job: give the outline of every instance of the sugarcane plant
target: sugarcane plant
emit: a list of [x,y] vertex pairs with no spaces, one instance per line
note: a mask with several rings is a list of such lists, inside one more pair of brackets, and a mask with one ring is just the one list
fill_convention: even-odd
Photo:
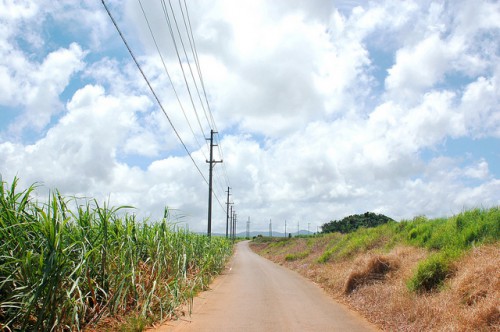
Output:
[[15,178],[10,186],[2,180],[0,186],[0,330],[79,330],[105,317],[132,314],[161,321],[172,316],[181,304],[188,303],[199,290],[206,288],[212,277],[222,269],[232,250],[231,243],[223,238],[203,236],[188,232],[169,221],[169,210],[165,209],[164,218],[157,222],[145,220],[138,221],[135,215],[130,213],[131,206],[110,207],[108,202],[101,204],[96,199],[69,197],[64,197],[56,190],[51,193],[46,203],[35,201],[36,184],[24,190],[17,190],[19,179]]

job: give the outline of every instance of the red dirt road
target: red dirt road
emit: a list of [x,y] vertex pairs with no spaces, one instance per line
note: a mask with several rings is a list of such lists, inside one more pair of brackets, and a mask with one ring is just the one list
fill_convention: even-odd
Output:
[[332,300],[320,287],[296,273],[272,262],[253,253],[247,241],[238,243],[235,254],[226,272],[214,281],[211,290],[204,292],[194,300],[193,311],[192,315],[175,322],[170,322],[153,331],[159,332],[174,331],[378,331],[375,327],[358,315]]

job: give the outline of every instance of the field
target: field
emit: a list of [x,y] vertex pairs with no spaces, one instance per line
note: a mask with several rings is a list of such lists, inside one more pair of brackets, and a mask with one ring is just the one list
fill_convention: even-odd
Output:
[[317,236],[287,239],[283,238],[255,238],[252,245],[255,251],[276,262],[293,269],[316,282],[335,298],[359,312],[384,330],[413,331],[500,331],[500,233],[500,208],[470,210],[450,218],[432,219],[418,217],[411,221],[392,222],[373,228],[362,228],[349,234],[331,233]]
[[137,221],[135,216],[126,213],[127,207],[111,207],[91,199],[64,198],[55,190],[47,203],[40,203],[34,200],[34,186],[19,192],[15,179],[11,186],[2,181],[0,188],[0,331],[16,330],[64,331],[71,330],[141,330],[152,322],[165,320],[178,314],[179,305],[189,303],[197,292],[207,287],[213,276],[220,272],[232,251],[231,243],[223,238],[200,236],[178,229],[168,222],[168,209],[160,222]]

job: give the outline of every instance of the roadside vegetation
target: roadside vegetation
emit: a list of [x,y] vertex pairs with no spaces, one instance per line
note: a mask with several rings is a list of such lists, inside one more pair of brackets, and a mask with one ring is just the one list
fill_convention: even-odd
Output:
[[376,214],[371,212],[367,212],[362,214],[353,215],[346,217],[341,220],[333,220],[329,222],[322,225],[322,233],[331,233],[333,232],[348,233],[352,232],[361,227],[369,228],[378,226],[394,220],[386,216],[381,214]]
[[16,178],[9,187],[4,181],[0,185],[0,330],[47,331],[88,330],[124,330],[139,331],[154,322],[165,320],[179,314],[179,307],[190,302],[196,293],[207,287],[213,276],[220,272],[232,251],[231,243],[223,238],[201,236],[178,229],[168,221],[168,209],[163,219],[157,222],[139,221],[132,215],[125,212],[128,207],[111,207],[91,199],[64,198],[55,190],[47,203],[37,202],[34,197],[35,186],[18,191]]
[[390,220],[372,228],[361,227],[346,233],[335,232],[308,238],[267,238],[255,239],[252,246],[257,252],[272,260],[296,270],[321,285],[336,298],[362,313],[371,321],[385,330],[425,331],[500,331],[500,221],[500,207],[489,209],[473,209],[449,218],[430,219],[420,216],[410,220],[398,222]]

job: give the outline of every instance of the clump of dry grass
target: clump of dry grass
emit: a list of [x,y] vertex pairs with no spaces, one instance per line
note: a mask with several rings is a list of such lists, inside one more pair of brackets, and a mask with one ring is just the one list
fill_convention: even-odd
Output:
[[346,281],[344,288],[344,294],[348,295],[361,286],[384,280],[387,273],[388,273],[399,268],[399,261],[395,256],[381,255],[370,255],[370,256],[361,260],[350,273]]

